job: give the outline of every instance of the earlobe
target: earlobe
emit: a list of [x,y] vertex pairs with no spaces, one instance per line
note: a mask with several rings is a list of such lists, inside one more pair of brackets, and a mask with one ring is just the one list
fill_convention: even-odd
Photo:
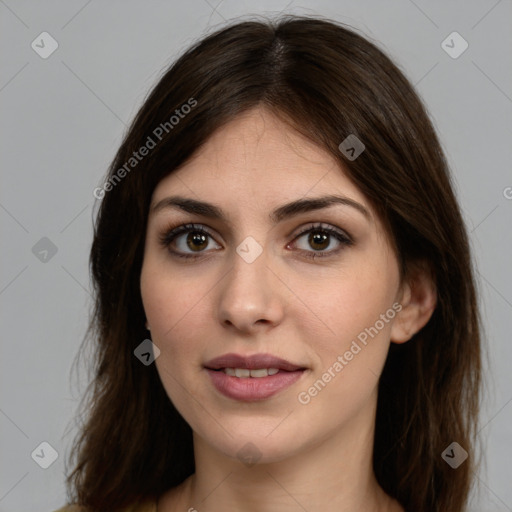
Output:
[[423,264],[410,273],[402,289],[402,298],[400,302],[402,308],[395,318],[391,330],[391,341],[395,343],[404,343],[408,341],[428,323],[435,309],[437,302],[437,292],[435,284],[431,274]]

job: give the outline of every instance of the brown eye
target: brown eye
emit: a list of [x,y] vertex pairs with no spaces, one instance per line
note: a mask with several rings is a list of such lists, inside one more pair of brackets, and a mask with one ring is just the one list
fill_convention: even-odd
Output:
[[[353,245],[353,240],[346,234],[342,231],[328,226],[324,226],[320,224],[305,229],[295,238],[294,242],[308,235],[306,242],[303,247],[298,247],[305,257],[315,259],[313,258],[334,256],[345,247]],[[326,250],[334,240],[336,248],[330,250]]]
[[194,251],[197,249],[199,251],[207,247],[208,243],[208,235],[203,234],[199,232],[190,232],[186,238],[186,243],[189,248]]
[[[207,251],[210,241],[215,242],[213,236],[200,225],[189,224],[171,228],[159,237],[161,245],[168,249],[172,255],[181,258],[198,258],[211,251]],[[306,247],[299,247],[299,251],[306,257],[310,259],[334,256],[345,247],[353,245],[353,241],[345,232],[338,229],[320,224],[306,229],[297,235],[292,243],[287,246],[288,247],[296,244],[296,242],[307,235]],[[335,248],[328,249],[334,241]],[[221,248],[217,243],[216,250]],[[185,238],[181,235],[187,235]]]
[[310,232],[308,238],[308,242],[313,249],[318,250],[323,250],[327,248],[329,244],[330,240],[330,235],[324,233],[314,232]]
[[[205,251],[213,237],[203,227],[190,224],[171,229],[159,236],[161,245],[165,247],[175,256],[185,258],[191,258],[200,257]],[[185,238],[181,235],[187,235]]]

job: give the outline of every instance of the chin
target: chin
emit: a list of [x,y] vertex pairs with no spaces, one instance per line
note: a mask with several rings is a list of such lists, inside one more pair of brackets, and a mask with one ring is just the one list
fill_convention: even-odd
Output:
[[296,435],[284,433],[278,435],[276,431],[272,432],[272,429],[263,428],[261,432],[253,428],[250,434],[235,436],[231,437],[226,435],[223,440],[207,438],[207,442],[216,450],[222,453],[227,457],[239,461],[249,467],[254,465],[269,464],[281,462],[294,455],[304,447],[304,443]]

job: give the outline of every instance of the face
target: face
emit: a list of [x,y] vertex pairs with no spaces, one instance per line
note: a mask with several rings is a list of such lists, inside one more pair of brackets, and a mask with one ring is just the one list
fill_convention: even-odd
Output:
[[[267,111],[258,108],[242,115],[215,133],[190,162],[158,183],[152,198],[141,278],[141,293],[152,340],[161,352],[155,362],[161,381],[171,401],[194,431],[194,435],[214,452],[235,458],[248,441],[255,445],[262,462],[278,461],[309,448],[330,436],[370,426],[376,402],[378,380],[389,349],[391,331],[401,298],[398,263],[381,222],[367,200],[329,154],[297,134]],[[288,361],[299,370],[281,368],[275,375],[246,377],[247,368],[233,376],[212,366],[244,368],[244,360],[209,363],[224,354],[237,354],[243,358],[264,353]],[[342,199],[320,209],[308,200],[334,195]],[[208,208],[191,208],[193,201],[215,205],[216,217]],[[254,370],[280,365],[276,362],[265,360],[255,363]],[[177,207],[172,197],[192,200]],[[283,208],[284,204],[303,202],[303,207]]]

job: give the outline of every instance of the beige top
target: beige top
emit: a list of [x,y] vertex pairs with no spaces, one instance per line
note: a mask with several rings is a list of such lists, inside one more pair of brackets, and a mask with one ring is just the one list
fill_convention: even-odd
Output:
[[[157,503],[154,501],[148,501],[138,506],[131,506],[124,509],[123,508],[123,512],[157,512]],[[86,508],[75,505],[68,505],[55,511],[56,512],[87,512]]]

